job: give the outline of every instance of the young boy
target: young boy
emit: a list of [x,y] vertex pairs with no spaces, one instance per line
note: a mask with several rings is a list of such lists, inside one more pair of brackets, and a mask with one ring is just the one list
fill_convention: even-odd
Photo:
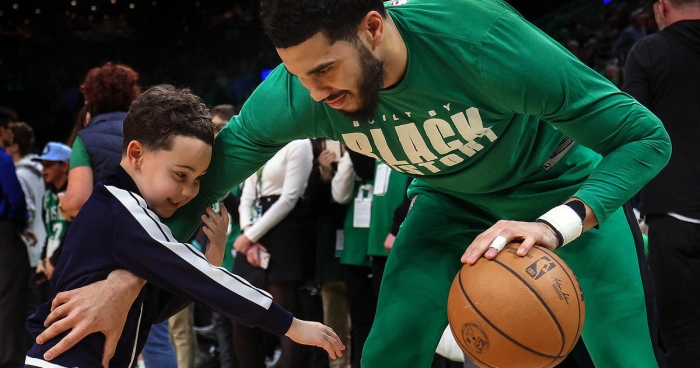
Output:
[[70,223],[60,215],[57,195],[66,190],[68,178],[69,163],[71,155],[71,148],[64,144],[56,142],[48,142],[44,148],[41,156],[37,157],[31,161],[41,161],[43,178],[47,186],[43,199],[43,218],[47,235],[42,254],[37,266],[35,283],[40,284],[51,279],[60,256]]
[[[59,292],[76,288],[105,279],[114,269],[125,269],[148,281],[130,309],[114,356],[109,363],[110,368],[132,367],[144,344],[151,324],[162,321],[183,308],[190,300],[206,304],[238,322],[260,327],[278,335],[285,335],[299,343],[324,347],[333,357],[341,355],[342,343],[331,329],[318,323],[300,321],[273,302],[271,296],[218,266],[222,261],[224,236],[217,236],[227,225],[228,219],[224,209],[221,217],[212,210],[207,208],[208,217],[202,216],[211,243],[204,256],[188,244],[178,243],[160,219],[169,217],[197,194],[200,178],[205,172],[211,158],[214,135],[210,115],[202,101],[187,90],[177,90],[170,85],[153,86],[134,101],[124,122],[123,158],[114,175],[102,183],[98,183],[89,199],[76,217],[66,240],[65,248],[57,268],[57,276],[52,281],[52,298]],[[105,341],[104,335],[96,333],[86,337],[69,350],[49,362],[45,361],[43,354],[65,337],[65,333],[40,345],[35,344],[28,353],[25,364],[30,367],[100,367]],[[43,323],[53,304],[49,302],[40,307],[27,323],[30,333],[35,337],[45,330]]]

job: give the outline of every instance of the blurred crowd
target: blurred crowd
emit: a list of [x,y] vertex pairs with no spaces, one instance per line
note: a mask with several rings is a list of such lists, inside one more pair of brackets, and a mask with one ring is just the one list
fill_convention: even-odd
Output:
[[624,67],[627,56],[633,44],[645,36],[658,31],[650,1],[616,1],[605,3],[601,1],[576,1],[570,3],[554,13],[535,21],[537,25],[567,49],[585,64],[605,77],[618,87],[622,86],[624,82]]

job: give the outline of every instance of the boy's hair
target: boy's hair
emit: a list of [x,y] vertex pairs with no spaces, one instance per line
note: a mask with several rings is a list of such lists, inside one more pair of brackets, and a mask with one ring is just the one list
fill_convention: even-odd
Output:
[[358,41],[357,28],[362,19],[371,11],[378,11],[385,19],[387,14],[382,0],[262,0],[260,16],[264,31],[270,38],[275,48],[286,48],[298,45],[320,32],[327,36],[332,44],[341,40],[354,44]]
[[218,116],[222,120],[228,122],[232,117],[238,113],[238,109],[234,106],[230,104],[222,104],[214,106],[211,110],[211,116],[213,117]]
[[80,86],[80,90],[84,96],[90,114],[94,117],[101,114],[118,111],[126,111],[131,103],[141,92],[141,87],[138,82],[139,80],[139,74],[126,65],[107,62],[105,65],[91,69],[87,74],[84,81]]
[[122,152],[125,153],[129,143],[134,140],[138,141],[150,150],[171,150],[174,136],[184,136],[198,138],[209,145],[213,144],[214,136],[210,113],[201,98],[191,93],[189,89],[177,89],[170,85],[163,84],[151,87],[132,102],[131,106],[123,123],[123,141]]
[[31,148],[34,143],[35,138],[33,129],[27,123],[23,122],[11,122],[9,125],[10,130],[13,132],[13,142],[18,145],[18,149],[20,156],[24,157],[29,153]]

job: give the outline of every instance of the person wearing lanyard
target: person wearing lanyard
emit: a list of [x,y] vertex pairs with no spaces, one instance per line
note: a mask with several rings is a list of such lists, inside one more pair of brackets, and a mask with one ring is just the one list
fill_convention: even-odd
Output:
[[[310,140],[298,140],[290,143],[283,148],[245,182],[239,207],[240,225],[243,232],[233,244],[237,253],[233,268],[234,273],[243,277],[253,285],[269,292],[280,305],[294,313],[297,302],[296,297],[297,284],[302,278],[302,258],[301,247],[307,239],[299,201],[303,193],[311,171],[313,162],[312,146]],[[233,337],[235,352],[241,367],[264,367],[264,359],[265,355],[262,330],[252,328],[236,323],[233,328]],[[298,366],[299,350],[289,338],[282,338],[280,342],[282,350],[282,367]]]

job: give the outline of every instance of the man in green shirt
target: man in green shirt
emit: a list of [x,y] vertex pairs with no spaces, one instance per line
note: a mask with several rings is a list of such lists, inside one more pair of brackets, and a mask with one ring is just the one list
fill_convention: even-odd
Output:
[[[263,26],[284,63],[265,80],[216,139],[213,158],[198,197],[169,222],[180,239],[186,239],[197,226],[197,219],[206,207],[252,173],[290,140],[308,137],[326,137],[341,141],[350,149],[382,161],[396,171],[415,177],[408,193],[414,200],[387,262],[375,322],[363,352],[363,367],[428,367],[447,321],[445,310],[450,284],[463,262],[472,264],[482,256],[492,259],[507,242],[520,241],[519,255],[524,256],[533,244],[556,250],[575,272],[586,295],[586,321],[582,335],[594,361],[598,367],[656,367],[652,325],[648,323],[650,295],[645,294],[634,240],[639,233],[620,207],[667,163],[671,148],[668,136],[657,117],[582,63],[501,0],[399,0],[384,4],[377,0],[264,0],[261,5]],[[57,298],[71,305],[49,317],[48,323],[66,315],[59,326],[39,338],[52,336],[58,330],[72,327],[75,339],[95,330],[114,333],[117,317],[88,325],[94,310],[109,305],[118,312],[138,281],[123,275],[104,284]],[[82,295],[94,295],[119,285],[121,300],[102,299],[97,308],[75,300]],[[81,306],[82,317],[70,312]],[[69,345],[57,344],[56,353]]]

